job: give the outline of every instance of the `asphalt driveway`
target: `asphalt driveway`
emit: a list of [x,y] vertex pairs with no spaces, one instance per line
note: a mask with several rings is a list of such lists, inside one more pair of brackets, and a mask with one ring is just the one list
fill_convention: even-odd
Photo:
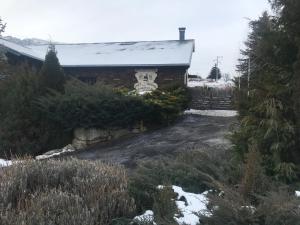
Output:
[[230,147],[230,142],[226,136],[228,135],[236,121],[236,117],[215,117],[195,115],[183,115],[177,122],[170,126],[165,128],[125,138],[109,143],[105,143],[99,144],[88,149],[75,152],[69,155],[81,159],[98,160],[102,160],[107,162],[120,163],[128,167],[134,167],[138,161],[148,159],[157,159],[163,156],[172,156],[179,152],[192,150],[193,149],[201,149],[208,151],[216,152]]

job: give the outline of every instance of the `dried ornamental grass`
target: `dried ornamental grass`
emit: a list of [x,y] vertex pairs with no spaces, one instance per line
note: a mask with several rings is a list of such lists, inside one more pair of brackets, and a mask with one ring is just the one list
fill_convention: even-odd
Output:
[[[26,218],[37,219],[41,225],[43,220],[50,221],[53,216],[57,216],[61,219],[59,223],[53,223],[66,225],[73,224],[72,219],[67,219],[70,215],[62,213],[58,210],[50,210],[55,208],[65,207],[64,211],[69,212],[83,212],[78,214],[78,216],[84,218],[88,215],[91,220],[90,224],[98,224],[105,225],[110,223],[114,218],[125,217],[130,217],[133,213],[135,209],[134,203],[127,193],[127,179],[125,171],[121,166],[115,166],[106,164],[96,161],[87,161],[71,159],[58,161],[53,160],[45,161],[36,161],[30,160],[16,164],[0,172],[0,219],[2,220],[7,217],[16,217],[12,214],[18,215],[17,219]],[[39,206],[44,200],[49,206],[49,214],[47,209]],[[19,221],[12,223],[17,220],[5,224],[20,224]],[[32,209],[41,209],[36,213],[32,213]],[[57,199],[53,202],[51,199]],[[68,221],[66,223],[61,221]]]

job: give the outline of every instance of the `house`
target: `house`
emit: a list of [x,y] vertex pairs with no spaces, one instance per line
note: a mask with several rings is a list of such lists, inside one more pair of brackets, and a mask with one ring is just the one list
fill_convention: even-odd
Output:
[[[85,82],[92,84],[98,81],[109,85],[126,87],[131,89],[135,88],[140,92],[149,91],[169,85],[185,85],[187,80],[187,71],[191,64],[192,55],[195,48],[195,44],[194,40],[185,40],[185,28],[179,28],[179,40],[155,41],[121,42],[97,43],[59,44],[55,44],[58,58],[66,74],[77,78]],[[0,38],[0,45],[5,48],[7,57],[11,64],[17,64],[22,62],[26,62],[40,68],[44,59],[49,45],[30,45],[22,46]]]

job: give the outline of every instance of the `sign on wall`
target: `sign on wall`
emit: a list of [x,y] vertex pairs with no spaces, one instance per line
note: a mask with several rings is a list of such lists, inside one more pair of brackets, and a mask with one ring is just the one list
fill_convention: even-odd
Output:
[[139,93],[145,93],[153,91],[158,88],[158,86],[155,82],[155,80],[157,76],[157,69],[137,69],[136,72],[135,76],[137,80],[137,83],[135,83],[134,87],[137,91]]

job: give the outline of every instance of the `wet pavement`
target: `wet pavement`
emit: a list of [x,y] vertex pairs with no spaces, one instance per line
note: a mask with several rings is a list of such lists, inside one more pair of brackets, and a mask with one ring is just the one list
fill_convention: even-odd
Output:
[[214,117],[195,115],[184,115],[174,124],[162,129],[147,132],[134,136],[125,138],[106,144],[102,143],[85,150],[78,151],[68,155],[81,159],[100,160],[116,163],[120,163],[128,167],[135,167],[136,163],[141,160],[157,159],[163,156],[173,156],[180,152],[196,149],[201,149],[205,151],[210,151],[216,153],[221,150],[226,149],[230,147],[230,142],[226,137],[232,129],[234,125],[237,121],[235,117]]

